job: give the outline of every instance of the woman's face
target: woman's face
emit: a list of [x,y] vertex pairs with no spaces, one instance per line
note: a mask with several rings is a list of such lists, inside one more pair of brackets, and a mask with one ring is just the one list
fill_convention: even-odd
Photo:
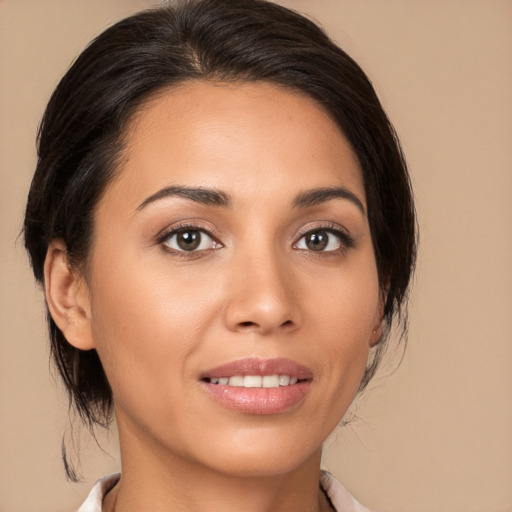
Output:
[[80,346],[97,349],[114,393],[122,449],[136,453],[143,445],[148,452],[232,474],[258,475],[288,472],[318,454],[323,440],[338,424],[356,393],[365,368],[369,347],[379,339],[382,308],[375,260],[369,228],[361,169],[348,143],[335,124],[314,101],[296,93],[264,83],[231,85],[195,82],[159,95],[140,110],[130,127],[119,173],[100,200],[95,217],[95,231],[86,278],[90,337],[84,336]]

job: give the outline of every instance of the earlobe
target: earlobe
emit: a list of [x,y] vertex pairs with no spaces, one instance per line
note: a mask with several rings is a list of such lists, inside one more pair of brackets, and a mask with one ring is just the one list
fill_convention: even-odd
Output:
[[60,240],[55,240],[50,243],[47,251],[44,268],[46,300],[51,316],[70,344],[79,349],[84,350],[96,348],[92,334],[90,312],[90,304],[87,286],[82,276],[69,264],[66,245]]
[[370,339],[370,348],[376,346],[380,341],[382,337],[383,333],[384,311],[387,298],[387,287],[381,291],[379,301],[376,322],[373,329]]
[[372,348],[377,345],[380,341],[382,334],[382,321],[378,326],[373,329],[370,340],[369,346]]

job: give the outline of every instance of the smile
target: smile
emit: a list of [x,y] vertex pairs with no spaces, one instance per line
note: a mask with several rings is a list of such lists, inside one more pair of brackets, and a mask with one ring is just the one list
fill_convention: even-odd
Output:
[[206,371],[200,377],[204,389],[209,397],[222,406],[242,413],[256,415],[269,415],[278,414],[293,410],[301,404],[308,392],[313,381],[313,374],[310,369],[291,360],[281,358],[267,359],[248,358],[231,362]]
[[229,377],[214,378],[208,379],[211,384],[225,385],[229,386],[249,388],[277,388],[281,386],[289,386],[294,385],[298,382],[298,378],[290,375],[279,375],[267,375],[263,376],[259,375],[237,375]]

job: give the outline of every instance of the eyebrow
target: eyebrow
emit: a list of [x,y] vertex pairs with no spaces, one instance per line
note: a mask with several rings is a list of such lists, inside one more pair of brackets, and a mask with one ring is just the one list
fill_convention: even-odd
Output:
[[323,188],[320,188],[309,190],[299,194],[294,201],[293,206],[297,208],[305,208],[321,204],[330,200],[338,198],[347,200],[351,202],[366,216],[366,210],[361,200],[353,193],[344,187],[327,187]]
[[231,197],[226,193],[218,190],[200,187],[171,186],[161,189],[147,198],[138,206],[137,210],[141,210],[150,204],[161,199],[172,197],[179,197],[191,200],[198,203],[206,205],[228,207],[231,203]]
[[[231,196],[225,192],[219,190],[201,187],[192,187],[176,185],[163,188],[147,198],[138,206],[137,210],[140,211],[153,202],[166,198],[173,197],[179,197],[191,200],[198,203],[211,206],[229,207],[231,204]],[[359,198],[353,193],[344,187],[323,187],[305,191],[297,195],[293,203],[293,208],[306,208],[327,202],[333,199],[344,199],[351,202],[366,216],[365,207]]]

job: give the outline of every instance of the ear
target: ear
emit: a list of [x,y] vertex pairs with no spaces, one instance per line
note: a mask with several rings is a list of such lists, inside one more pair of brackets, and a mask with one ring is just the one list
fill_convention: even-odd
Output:
[[55,240],[50,243],[47,251],[44,268],[44,277],[46,300],[51,316],[69,343],[78,349],[85,350],[95,348],[95,343],[92,335],[89,292],[86,282],[82,275],[69,264],[66,245],[60,240]]
[[379,301],[376,316],[375,325],[374,323],[372,334],[371,334],[369,346],[372,347],[376,346],[380,341],[383,334],[383,328],[384,310],[387,298],[388,286],[383,287],[379,295]]

